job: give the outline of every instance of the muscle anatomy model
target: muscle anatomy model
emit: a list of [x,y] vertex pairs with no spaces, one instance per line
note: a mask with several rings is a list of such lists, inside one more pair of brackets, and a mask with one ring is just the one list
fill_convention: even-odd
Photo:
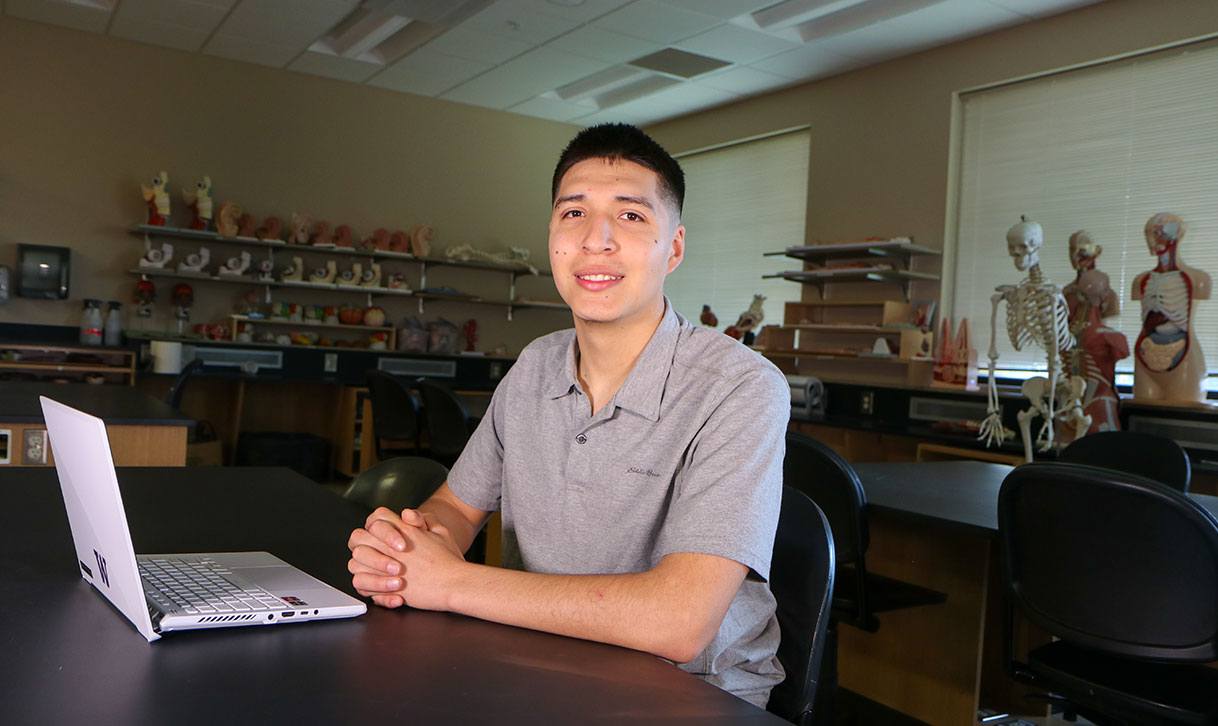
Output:
[[[1055,420],[1059,410],[1073,411],[1077,404],[1069,399],[1058,408],[1058,378],[1061,373],[1060,355],[1074,346],[1069,329],[1068,308],[1059,288],[1044,278],[1039,265],[1039,251],[1043,243],[1043,232],[1040,225],[1022,217],[1007,233],[1008,250],[1018,270],[1027,272],[1029,276],[1016,285],[999,285],[992,297],[991,340],[989,349],[988,414],[981,426],[979,436],[987,445],[1000,444],[1008,437],[1002,425],[996,381],[997,347],[997,319],[999,303],[1006,302],[1006,330],[1013,346],[1018,352],[1031,342],[1046,352],[1048,377],[1036,383],[1035,378],[1024,384],[1023,391],[1033,405],[1017,415],[1023,439],[1026,460],[1032,460],[1031,421],[1041,414],[1045,419],[1036,439],[1039,450],[1046,451],[1053,446]],[[1071,399],[1074,387],[1067,385],[1064,398]],[[1072,416],[1075,426],[1083,423]]]
[[1076,280],[1065,287],[1063,293],[1070,311],[1070,330],[1076,342],[1075,348],[1062,356],[1068,361],[1067,371],[1083,383],[1081,404],[1083,413],[1091,419],[1087,433],[1119,430],[1119,401],[1115,381],[1115,363],[1128,356],[1130,351],[1124,335],[1106,325],[1104,319],[1119,315],[1119,298],[1110,286],[1108,275],[1095,268],[1102,249],[1086,230],[1079,230],[1069,238],[1070,261],[1077,273]]
[[1185,265],[1179,260],[1178,245],[1187,232],[1187,225],[1179,215],[1161,212],[1150,219],[1143,230],[1151,254],[1157,257],[1157,267],[1134,278],[1132,293],[1133,299],[1142,301],[1142,326],[1135,345],[1134,398],[1199,402],[1206,398],[1201,383],[1207,372],[1202,351],[1190,323],[1194,301],[1210,298],[1211,278],[1207,273]]

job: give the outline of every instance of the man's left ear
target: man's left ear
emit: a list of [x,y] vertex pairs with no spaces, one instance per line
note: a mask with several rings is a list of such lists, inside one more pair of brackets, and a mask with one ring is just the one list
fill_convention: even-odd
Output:
[[671,245],[671,250],[667,265],[667,274],[673,272],[678,266],[683,259],[685,245],[684,241],[685,233],[685,229],[683,225],[678,225],[677,229],[675,230]]

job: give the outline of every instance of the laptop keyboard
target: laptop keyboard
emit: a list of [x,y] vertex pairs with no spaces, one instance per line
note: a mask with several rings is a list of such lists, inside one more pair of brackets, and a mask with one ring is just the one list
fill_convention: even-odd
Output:
[[146,597],[165,612],[177,610],[190,614],[241,613],[287,610],[288,606],[269,592],[240,578],[208,557],[195,558],[177,557],[138,557],[138,566]]

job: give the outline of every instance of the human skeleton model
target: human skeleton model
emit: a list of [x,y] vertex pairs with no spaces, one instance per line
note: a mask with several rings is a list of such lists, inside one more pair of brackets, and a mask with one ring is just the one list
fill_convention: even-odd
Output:
[[1207,372],[1202,351],[1190,323],[1193,302],[1210,297],[1211,279],[1209,274],[1179,263],[1177,247],[1187,232],[1187,224],[1177,214],[1159,213],[1147,222],[1144,231],[1150,252],[1159,261],[1155,269],[1139,274],[1133,281],[1132,298],[1142,301],[1142,327],[1136,342],[1134,398],[1176,401],[1203,401],[1205,396],[1201,383]]
[[1095,267],[1103,248],[1095,243],[1088,232],[1080,230],[1069,238],[1070,261],[1077,273],[1076,280],[1064,287],[1063,293],[1070,311],[1070,330],[1076,342],[1075,348],[1062,356],[1068,362],[1066,370],[1086,385],[1082,390],[1082,410],[1091,420],[1086,433],[1119,430],[1119,400],[1115,384],[1115,363],[1129,355],[1129,348],[1124,335],[1106,325],[1103,319],[1119,315],[1119,296],[1110,288],[1108,276]]
[[527,270],[532,275],[538,275],[538,269],[528,262],[530,252],[527,248],[510,247],[508,251],[494,253],[474,248],[468,244],[447,247],[444,254],[446,258],[464,261],[476,261],[492,263],[510,267],[520,267]]
[[[1038,415],[1043,415],[1045,420],[1037,436],[1038,449],[1045,452],[1052,447],[1054,422],[1058,409],[1056,405],[1060,352],[1072,348],[1073,342],[1069,330],[1068,309],[1058,287],[1044,278],[1039,266],[1039,250],[1043,242],[1043,233],[1040,225],[1021,216],[1022,221],[1007,232],[1008,250],[1018,271],[1028,271],[1028,277],[1016,285],[1000,285],[992,297],[991,340],[989,349],[988,414],[981,426],[979,436],[988,445],[1001,444],[1007,436],[1002,424],[995,377],[998,354],[996,343],[998,305],[1005,300],[1007,305],[1006,328],[1012,345],[1018,351],[1033,342],[1047,353],[1048,375],[1043,384],[1024,384],[1023,392],[1031,399],[1032,407],[1017,414],[1027,460],[1032,461],[1031,421]],[[1073,406],[1063,406],[1067,411]]]

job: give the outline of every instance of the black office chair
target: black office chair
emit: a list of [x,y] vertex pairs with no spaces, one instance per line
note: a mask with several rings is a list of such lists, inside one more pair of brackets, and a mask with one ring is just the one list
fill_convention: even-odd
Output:
[[1188,492],[1191,475],[1191,465],[1187,453],[1174,441],[1165,437],[1141,432],[1125,431],[1110,431],[1089,434],[1072,442],[1063,449],[1057,457],[1057,461],[1102,467],[1125,472],[1152,479],[1183,492]]
[[417,384],[423,403],[423,416],[426,422],[429,444],[429,450],[432,456],[448,466],[453,466],[469,439],[471,432],[470,417],[464,405],[453,391],[443,384],[427,378],[419,378]]
[[[372,406],[375,451],[378,459],[383,460],[401,453],[419,454],[420,417],[417,403],[407,384],[397,377],[385,372],[373,369],[366,372],[365,377]],[[410,443],[414,450],[397,450],[383,446],[382,441]],[[365,446],[370,442],[364,441]]]
[[869,544],[869,534],[866,516],[866,496],[856,473],[847,461],[830,447],[804,434],[788,430],[784,463],[784,483],[806,494],[821,508],[830,524],[835,548],[836,565],[830,623],[821,679],[821,694],[817,720],[830,723],[835,709],[837,680],[837,624],[843,622],[868,632],[875,632],[880,625],[877,613],[899,609],[941,603],[947,599],[944,593],[867,571],[865,554]]
[[[1218,660],[1218,520],[1186,495],[1154,481],[1114,470],[1063,463],[1028,463],[1013,470],[1003,482],[997,505],[1004,586],[1006,591],[1006,653],[1009,672],[1016,679],[1048,690],[1067,713],[1078,714],[1098,724],[1218,724],[1218,671],[1199,664]],[[1021,662],[1015,655],[1013,618],[1015,606],[1035,625],[1060,639],[1030,651]]]
[[169,406],[176,409],[180,407],[181,402],[187,382],[194,375],[203,367],[204,363],[203,359],[195,358],[185,365],[178,374],[171,386],[166,397],[166,401]]
[[782,503],[770,571],[770,587],[777,601],[777,613],[781,634],[778,657],[786,673],[786,679],[772,690],[767,710],[800,726],[810,725],[825,647],[834,574],[834,549],[828,523],[820,509],[806,495],[791,487],[784,485]]
[[387,459],[372,466],[357,475],[343,495],[345,499],[356,502],[372,510],[382,506],[397,512],[407,508],[417,508],[446,481],[448,468],[433,459],[416,456],[401,456]]

